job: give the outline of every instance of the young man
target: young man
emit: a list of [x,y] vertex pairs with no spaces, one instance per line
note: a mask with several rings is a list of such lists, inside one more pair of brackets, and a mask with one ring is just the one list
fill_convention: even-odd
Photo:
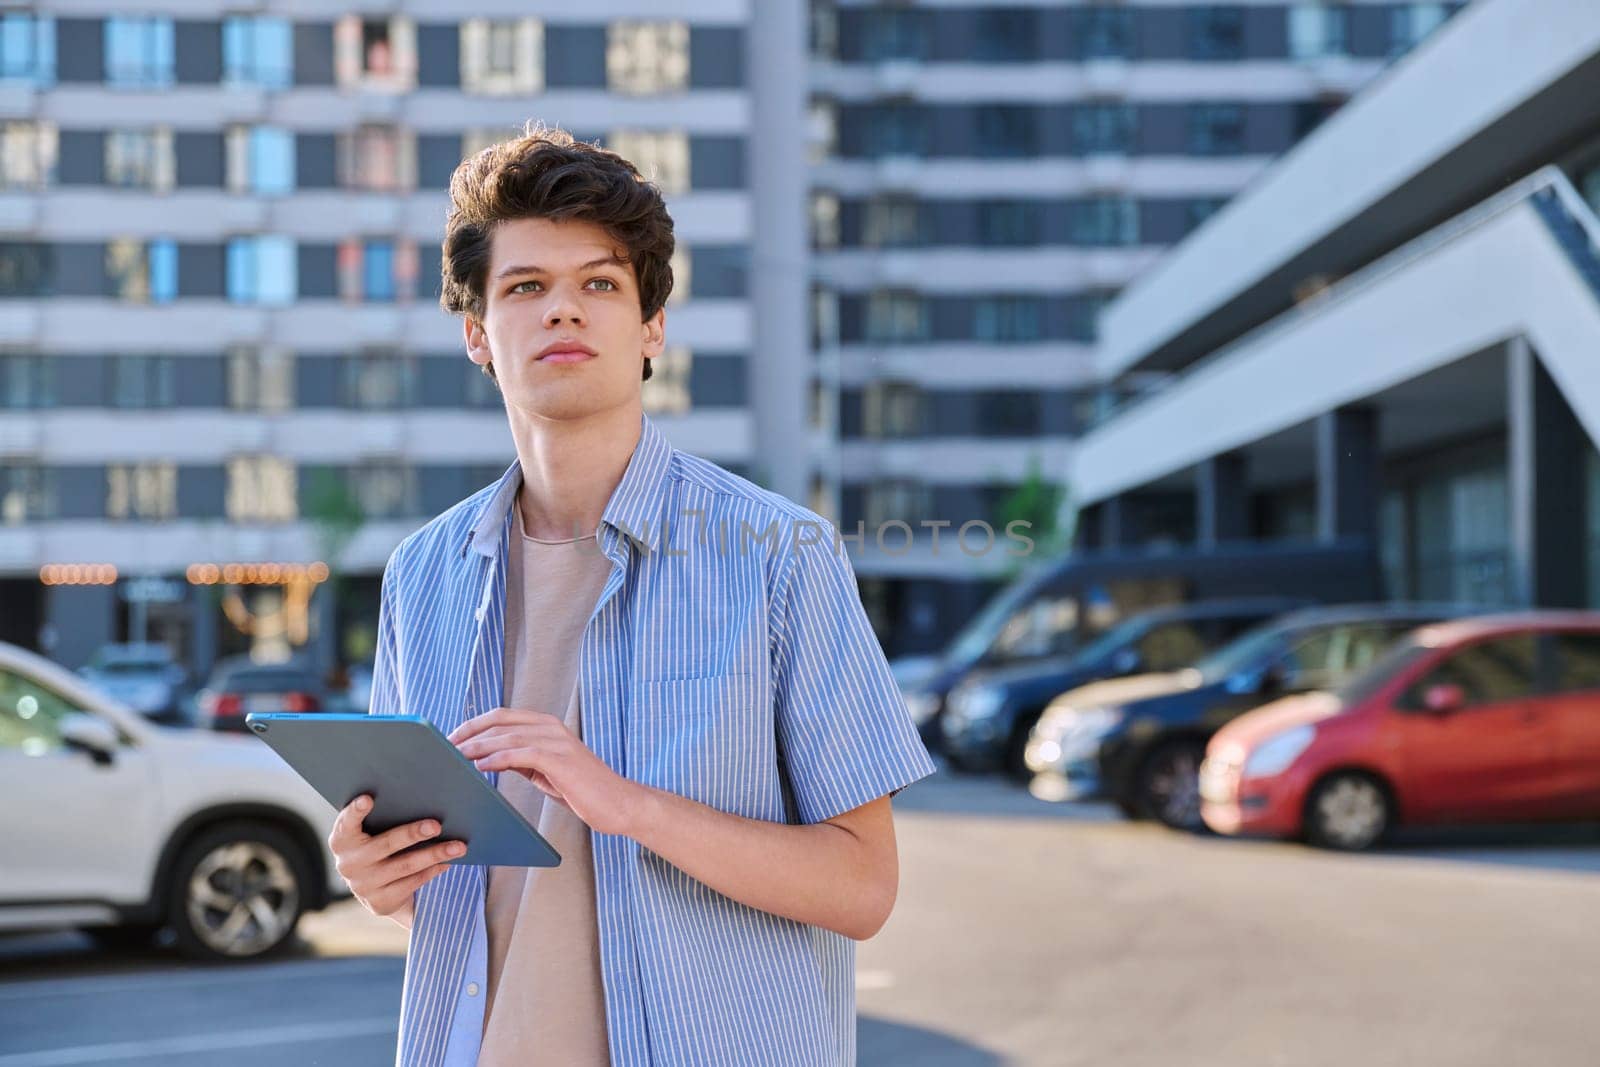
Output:
[[434,721],[563,855],[558,868],[532,869],[450,865],[452,841],[395,854],[439,832],[421,822],[369,837],[361,830],[365,797],[341,812],[330,841],[344,876],[365,906],[410,928],[397,1061],[401,1065],[853,1064],[855,1056],[854,941],[873,937],[892,911],[899,876],[889,797],[933,770],[859,601],[853,573],[834,528],[813,512],[672,446],[643,412],[640,385],[662,347],[674,233],[659,192],[618,155],[539,129],[466,160],[454,175],[443,260],[445,308],[463,316],[466,353],[502,390],[518,457],[502,477],[404,539],[385,566],[371,712],[421,714]]

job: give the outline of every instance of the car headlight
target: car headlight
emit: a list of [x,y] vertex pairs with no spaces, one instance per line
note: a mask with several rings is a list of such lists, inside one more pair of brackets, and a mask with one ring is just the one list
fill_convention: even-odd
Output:
[[1102,737],[1119,726],[1125,717],[1121,707],[1098,707],[1080,708],[1068,706],[1058,706],[1048,710],[1036,725],[1034,733],[1036,737],[1063,743],[1082,740],[1089,741]]
[[1314,727],[1308,724],[1294,727],[1272,736],[1255,748],[1246,759],[1242,773],[1242,778],[1250,778],[1276,775],[1287,769],[1311,743],[1315,735]]
[[1004,692],[998,688],[982,686],[959,688],[950,695],[950,711],[953,718],[969,722],[991,718],[999,712],[1004,703]]
[[912,719],[916,725],[921,726],[937,715],[941,703],[938,693],[925,691],[914,691],[903,694]]

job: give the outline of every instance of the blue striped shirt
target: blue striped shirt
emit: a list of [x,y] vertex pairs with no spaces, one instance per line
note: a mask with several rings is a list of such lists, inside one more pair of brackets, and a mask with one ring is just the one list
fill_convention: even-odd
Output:
[[[580,640],[578,672],[587,745],[619,775],[749,818],[792,824],[821,822],[894,792],[934,771],[860,602],[852,569],[833,525],[800,505],[672,446],[645,414],[638,444],[603,513],[596,540],[613,567]],[[596,833],[593,842],[601,962],[612,1063],[619,1067],[653,1064],[845,1066],[855,1062],[854,941],[840,934],[742,905],[698,882],[629,837]],[[505,570],[521,466],[514,462],[502,477],[407,536],[385,564],[370,712],[423,715],[445,731],[502,703]],[[480,1044],[486,983],[485,868],[456,863],[418,891],[407,953],[396,1064],[405,1067],[474,1064]]]

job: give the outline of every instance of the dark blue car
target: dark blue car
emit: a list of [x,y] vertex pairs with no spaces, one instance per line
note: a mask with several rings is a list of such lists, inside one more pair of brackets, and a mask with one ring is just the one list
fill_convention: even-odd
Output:
[[950,692],[942,722],[942,748],[953,770],[980,771],[1003,769],[1024,781],[1029,775],[1023,755],[1031,730],[1047,704],[1060,694],[1098,680],[1181,670],[1260,623],[1306,604],[1281,597],[1207,601],[1158,609],[1131,617],[1077,654],[1027,662],[1016,666],[974,670]]
[[1365,667],[1397,639],[1417,627],[1476,610],[1436,605],[1369,605],[1304,610],[1254,630],[1185,671],[1138,692],[1118,692],[1118,683],[1093,684],[1061,695],[1046,708],[1025,748],[1025,764],[1034,773],[1033,792],[1056,799],[1109,799],[1129,816],[1154,818],[1176,828],[1200,828],[1198,774],[1208,740],[1221,726],[1247,711],[1284,696],[1337,686]]

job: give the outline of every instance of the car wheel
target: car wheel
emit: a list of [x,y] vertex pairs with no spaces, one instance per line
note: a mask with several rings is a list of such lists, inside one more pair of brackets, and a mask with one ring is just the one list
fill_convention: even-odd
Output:
[[245,960],[269,955],[286,945],[304,909],[310,882],[310,866],[300,846],[285,832],[269,825],[243,822],[220,825],[204,831],[183,849],[174,868],[167,915],[181,953],[192,958],[206,960]]
[[1305,830],[1308,841],[1320,847],[1348,851],[1358,851],[1371,847],[1382,839],[1392,821],[1392,804],[1384,786],[1370,775],[1353,772],[1341,772],[1329,776],[1314,787],[1308,799],[1305,820]]
[[82,928],[82,932],[93,940],[102,949],[114,952],[137,951],[149,947],[160,928],[159,924],[140,923]]
[[1204,757],[1205,747],[1201,741],[1168,741],[1158,746],[1142,764],[1137,780],[1135,801],[1146,817],[1157,820],[1170,828],[1198,831],[1203,825],[1200,815],[1199,768]]

